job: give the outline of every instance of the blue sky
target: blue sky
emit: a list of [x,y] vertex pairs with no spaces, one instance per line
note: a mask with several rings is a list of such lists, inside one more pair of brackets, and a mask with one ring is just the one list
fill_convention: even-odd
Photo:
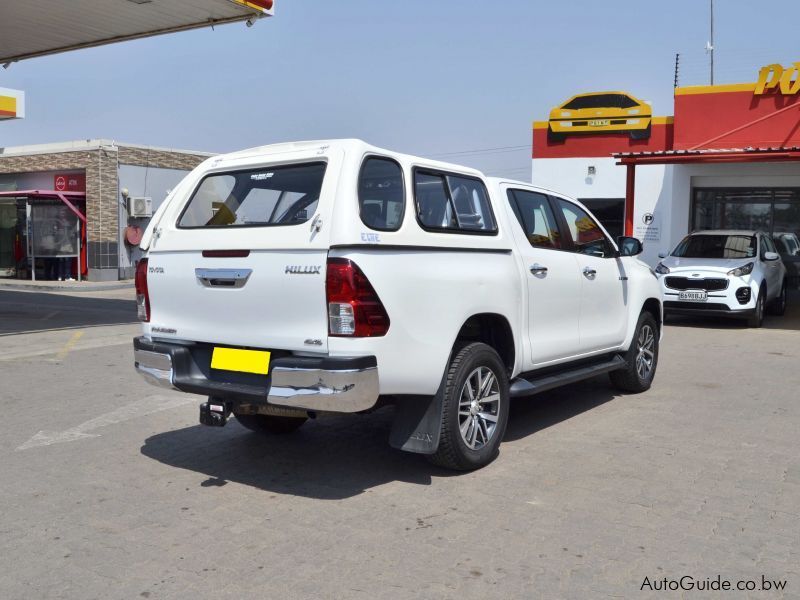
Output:
[[[550,108],[577,92],[620,88],[652,102],[656,114],[671,114],[674,55],[682,53],[682,84],[707,84],[708,0],[618,2],[506,0],[408,0],[401,2],[366,0],[276,0],[276,17],[258,21],[252,29],[239,24],[160,37],[24,61],[0,72],[0,86],[26,90],[27,119],[0,123],[0,146],[103,137],[125,142],[210,151],[227,151],[286,140],[359,137],[378,145],[476,166],[491,174],[529,178],[531,120],[545,118]],[[796,0],[715,0],[717,82],[754,81],[759,67],[772,61],[789,65],[800,58],[797,28],[800,7]],[[493,148],[510,148],[502,151],[456,153]]]

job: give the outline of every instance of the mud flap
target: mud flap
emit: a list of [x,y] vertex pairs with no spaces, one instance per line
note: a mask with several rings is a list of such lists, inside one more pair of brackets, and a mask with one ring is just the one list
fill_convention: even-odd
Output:
[[391,430],[389,442],[392,447],[405,451],[423,454],[432,454],[437,451],[441,432],[443,385],[435,396],[402,396],[397,399],[395,415]]

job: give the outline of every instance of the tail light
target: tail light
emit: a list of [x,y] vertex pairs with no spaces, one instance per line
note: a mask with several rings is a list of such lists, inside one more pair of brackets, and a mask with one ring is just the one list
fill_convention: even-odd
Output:
[[334,336],[359,337],[378,337],[386,334],[390,324],[388,315],[373,287],[365,275],[353,261],[341,258],[329,258],[327,262],[326,289],[329,326],[329,335]]
[[142,322],[150,322],[150,305],[147,281],[148,258],[143,258],[136,264],[135,279],[135,283],[137,310],[137,316]]

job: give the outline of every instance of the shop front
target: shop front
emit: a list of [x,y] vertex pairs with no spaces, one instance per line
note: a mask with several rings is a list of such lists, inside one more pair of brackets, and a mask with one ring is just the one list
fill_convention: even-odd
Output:
[[[788,69],[770,64],[759,72],[756,83],[676,88],[673,118],[650,116],[648,137],[608,128],[606,122],[636,121],[639,116],[631,114],[597,114],[595,120],[581,115],[587,126],[578,128],[574,134],[554,138],[548,132],[554,118],[561,119],[559,132],[564,132],[563,120],[571,118],[560,109],[547,122],[533,123],[533,184],[558,190],[578,198],[591,207],[615,207],[613,212],[599,210],[596,214],[611,232],[618,232],[622,214],[624,233],[641,238],[645,249],[642,257],[654,266],[660,253],[671,249],[690,231],[705,229],[759,229],[771,234],[796,285],[800,260],[800,102],[797,65]],[[650,112],[637,105],[640,114]]]
[[54,190],[26,190],[0,193],[0,276],[46,280],[81,280],[87,276],[85,194],[77,192],[61,192]]
[[120,144],[107,139],[0,149],[0,276],[27,279],[113,281],[132,277],[136,261],[140,256],[137,239],[162,201],[189,171],[211,155],[202,153]]

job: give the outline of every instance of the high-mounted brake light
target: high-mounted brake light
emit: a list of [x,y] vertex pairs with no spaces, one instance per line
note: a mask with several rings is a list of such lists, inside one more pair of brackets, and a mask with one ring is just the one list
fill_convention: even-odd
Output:
[[135,283],[137,310],[137,316],[142,322],[150,322],[150,305],[147,281],[148,258],[143,258],[136,264],[135,279]]
[[334,336],[359,337],[376,337],[385,335],[389,329],[390,321],[385,309],[373,287],[365,275],[352,260],[341,258],[329,258],[327,262],[326,287],[329,327],[329,335]]

